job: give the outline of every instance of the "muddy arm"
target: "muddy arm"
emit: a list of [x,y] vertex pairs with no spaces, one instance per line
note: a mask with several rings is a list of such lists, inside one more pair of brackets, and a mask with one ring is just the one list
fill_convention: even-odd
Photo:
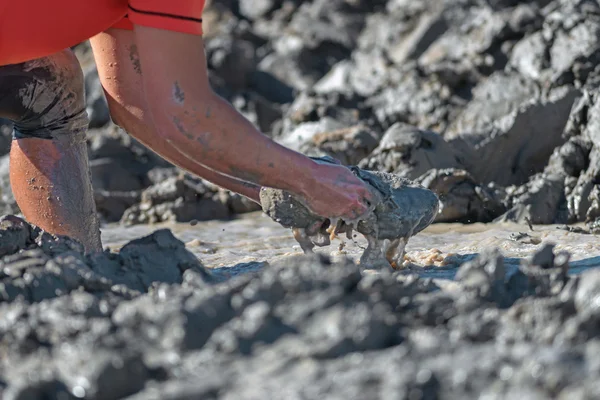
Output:
[[210,169],[238,179],[251,182],[262,186],[277,187],[301,196],[308,192],[314,180],[316,166],[313,161],[302,155],[278,144],[268,137],[262,134],[229,103],[214,93],[208,80],[202,37],[140,26],[135,26],[135,34],[141,62],[143,85],[154,125],[161,136],[183,154]]
[[261,132],[229,103],[215,93],[210,86],[203,39],[199,36],[135,25],[136,42],[138,47],[145,95],[156,129],[162,137],[189,158],[200,163],[210,169],[226,175],[264,187],[274,187],[285,191],[297,197],[316,215],[354,219],[366,213],[373,196],[368,187],[347,168],[339,165],[321,165],[302,154],[282,146]]
[[90,40],[93,50],[101,83],[102,83],[113,121],[140,142],[173,164],[219,186],[242,195],[260,204],[259,194],[260,187],[216,172],[185,156],[156,132],[144,96],[142,81],[142,75],[137,48],[135,41],[135,35],[132,31],[117,29],[111,29],[94,37]]

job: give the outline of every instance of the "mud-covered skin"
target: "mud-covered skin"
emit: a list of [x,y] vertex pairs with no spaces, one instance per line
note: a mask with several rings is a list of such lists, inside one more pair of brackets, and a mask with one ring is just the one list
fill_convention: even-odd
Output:
[[[361,265],[375,267],[385,265],[385,260],[394,267],[400,266],[406,243],[410,237],[420,232],[433,222],[438,211],[439,203],[437,196],[432,192],[408,180],[388,173],[363,170],[354,166],[350,168],[354,174],[369,185],[377,200],[372,206],[372,210],[358,221],[342,221],[315,215],[298,200],[284,191],[265,187],[261,191],[261,204],[265,213],[275,221],[285,227],[293,229],[295,239],[299,242],[305,254],[311,252],[314,245],[323,246],[329,245],[330,241],[321,229],[328,228],[327,232],[333,237],[338,233],[345,233],[351,238],[353,228],[367,238],[368,246],[361,258]],[[332,158],[312,158],[320,163],[333,163]],[[328,220],[329,226],[323,225]]]
[[93,194],[86,141],[86,133],[89,123],[86,107],[83,73],[78,60],[69,48],[53,55],[19,64],[0,67],[0,117],[14,121],[14,136],[10,156],[10,180],[16,201],[24,215],[31,221],[54,233],[65,234],[75,237],[85,245],[88,252],[102,250],[99,226]]
[[32,138],[52,139],[62,136],[72,137],[75,141],[85,138],[85,132],[89,123],[85,105],[83,75],[77,59],[70,50],[66,50],[53,55],[19,64],[0,66],[0,118],[5,118],[14,122],[14,135],[15,139]]

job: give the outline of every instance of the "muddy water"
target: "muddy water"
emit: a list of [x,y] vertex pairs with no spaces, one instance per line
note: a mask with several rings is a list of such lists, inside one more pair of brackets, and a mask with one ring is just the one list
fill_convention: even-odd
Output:
[[[570,232],[553,225],[529,227],[515,224],[435,224],[411,239],[406,246],[407,253],[404,264],[405,271],[433,278],[452,279],[459,265],[475,257],[477,253],[487,248],[499,248],[504,255],[510,271],[516,269],[521,259],[528,257],[547,243],[556,243],[556,251],[569,251],[572,255],[571,261],[572,272],[577,273],[589,268],[600,266],[600,242],[597,235]],[[110,225],[104,227],[102,234],[105,247],[115,250],[128,241],[146,235],[157,229],[168,228],[208,267],[218,269],[221,273],[228,275],[259,270],[269,262],[303,255],[300,247],[294,239],[291,231],[280,226],[261,213],[246,214],[236,220],[224,222],[216,221],[202,222],[193,226],[189,224],[167,224],[126,227]],[[343,238],[334,240],[330,246],[314,250],[335,257],[348,257],[357,262],[367,244],[361,234],[350,240]]]

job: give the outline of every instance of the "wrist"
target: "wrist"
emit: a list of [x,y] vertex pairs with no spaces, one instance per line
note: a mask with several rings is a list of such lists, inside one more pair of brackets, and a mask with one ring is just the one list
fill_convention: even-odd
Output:
[[299,154],[298,160],[294,160],[293,167],[293,173],[287,177],[289,177],[284,184],[286,187],[283,189],[294,195],[301,197],[308,197],[313,194],[321,166],[317,163],[304,155]]

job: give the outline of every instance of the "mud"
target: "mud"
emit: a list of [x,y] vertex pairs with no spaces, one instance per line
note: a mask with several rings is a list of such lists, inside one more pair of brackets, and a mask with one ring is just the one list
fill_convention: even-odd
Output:
[[[124,244],[120,251],[84,256],[81,245],[66,238],[53,237],[15,217],[4,216],[0,223],[1,304],[0,375],[4,399],[50,398],[123,399],[245,398],[458,399],[479,397],[504,398],[592,398],[596,396],[597,313],[598,271],[592,269],[579,274],[574,267],[580,262],[547,243],[539,244],[531,256],[520,259],[505,258],[498,251],[488,250],[462,263],[453,280],[430,278],[410,270],[369,272],[347,259],[335,261],[324,255],[283,257],[257,269],[248,263],[211,268],[204,267],[177,237],[167,228]],[[229,278],[220,272],[227,269],[240,271]],[[422,233],[433,239],[436,230]],[[210,225],[201,225],[210,236]]]
[[[320,232],[313,255],[305,255],[287,225],[308,228],[316,216],[295,214],[291,221],[250,213],[259,207],[176,169],[112,125],[86,44],[75,49],[84,66],[89,121],[88,143],[95,197],[107,252],[86,256],[78,242],[49,235],[13,216],[0,219],[0,387],[3,399],[266,399],[466,399],[471,398],[598,399],[598,321],[600,202],[600,97],[600,6],[591,0],[547,0],[374,1],[316,0],[257,1],[211,0],[203,17],[211,85],[262,131],[287,146],[315,157],[330,156],[380,179],[388,172],[432,191],[440,201],[439,213],[425,230],[415,229],[397,261],[398,270],[374,269],[363,257],[370,242],[360,235],[330,239],[328,232]],[[0,208],[3,214],[18,214],[8,183],[8,163],[5,155],[0,164]],[[9,151],[10,125],[0,120],[0,155]],[[403,235],[419,224],[413,220],[396,226]],[[373,225],[361,224],[369,236]]]
[[[368,245],[360,261],[361,265],[375,268],[388,265],[394,268],[399,266],[404,255],[404,248],[410,237],[420,232],[432,223],[438,212],[439,202],[436,195],[423,187],[397,175],[381,172],[374,172],[363,170],[357,167],[350,167],[355,176],[367,184],[374,196],[376,202],[371,205],[367,214],[354,221],[315,215],[303,205],[301,201],[285,191],[271,188],[262,188],[260,195],[262,209],[271,219],[285,227],[292,228],[296,238],[305,252],[310,253],[315,245],[324,246],[331,244],[323,229],[333,238],[339,233],[346,233],[348,238],[353,238],[353,229],[367,237]],[[337,161],[329,157],[312,158],[320,164],[334,163]],[[320,224],[321,230],[315,231],[314,226]]]
[[378,147],[367,157],[361,160],[359,166],[364,169],[388,172],[409,179],[416,179],[434,169],[457,168],[464,168],[464,164],[459,153],[436,132],[421,130],[413,126],[402,123],[396,123],[387,130],[379,143]]
[[[163,222],[171,222],[202,221],[214,219],[226,220],[232,215],[257,210],[258,206],[253,202],[239,195],[224,195],[223,191],[196,178],[182,174],[175,175],[178,171],[174,170],[158,171],[156,178],[162,177],[166,179],[157,179],[157,183],[143,190],[141,194],[141,200],[139,204],[135,204],[126,210],[121,218],[121,222],[126,225],[137,224],[151,224]],[[164,175],[174,175],[168,177]]]
[[506,205],[502,202],[503,193],[493,186],[480,184],[466,171],[462,169],[448,168],[446,169],[432,169],[418,178],[417,182],[437,195],[441,204],[439,212],[435,218],[435,222],[460,222],[464,223],[483,222],[491,222],[506,210]]

